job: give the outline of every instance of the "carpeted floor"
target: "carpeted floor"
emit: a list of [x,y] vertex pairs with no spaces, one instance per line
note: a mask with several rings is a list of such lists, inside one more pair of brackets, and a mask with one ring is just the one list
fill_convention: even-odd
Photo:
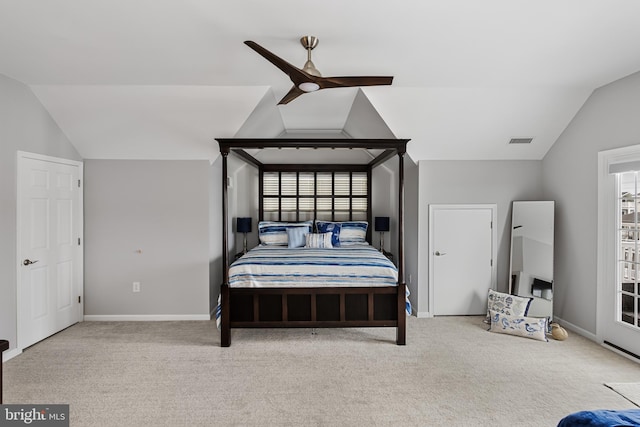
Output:
[[319,329],[316,336],[309,329],[233,330],[231,348],[219,348],[219,335],[213,322],[83,322],[31,347],[5,364],[5,403],[69,403],[72,426],[271,426],[361,426],[384,425],[427,426],[555,426],[562,417],[577,410],[634,408],[634,404],[602,384],[612,382],[640,382],[640,365],[572,333],[566,341],[543,342],[488,332],[480,317],[408,318],[407,346],[394,345],[395,329]]

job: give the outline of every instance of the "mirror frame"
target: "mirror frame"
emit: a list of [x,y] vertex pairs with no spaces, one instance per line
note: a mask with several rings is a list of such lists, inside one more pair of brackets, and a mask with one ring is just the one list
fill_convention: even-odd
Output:
[[[510,258],[508,284],[509,294],[514,295],[533,298],[527,316],[532,317],[547,317],[550,322],[553,318],[554,266],[555,201],[512,201],[511,225]],[[517,288],[523,285],[514,283],[515,278],[519,282],[523,276],[514,274],[514,263],[520,258],[518,273],[524,273],[524,263],[528,263],[533,271],[526,274],[526,292],[518,292]],[[514,242],[519,237],[527,238],[530,242],[525,250],[525,243],[523,239],[518,249]],[[530,253],[534,256],[525,261],[526,253]],[[544,250],[546,245],[550,245],[550,253]]]

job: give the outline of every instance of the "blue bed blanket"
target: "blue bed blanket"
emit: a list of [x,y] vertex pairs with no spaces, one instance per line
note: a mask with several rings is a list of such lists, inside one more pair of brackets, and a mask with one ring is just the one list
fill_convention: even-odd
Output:
[[[329,249],[307,248],[290,248],[279,246],[257,246],[232,264],[229,270],[229,286],[234,288],[271,287],[293,287],[297,286],[314,287],[359,287],[382,286],[397,286],[398,275],[397,268],[385,255],[370,245],[356,245]],[[406,287],[406,307],[407,315],[411,315],[412,309],[409,299],[410,291]],[[215,314],[218,327],[220,327],[221,308],[219,299]]]
[[272,287],[343,287],[396,286],[398,278],[397,268],[386,256],[370,245],[351,245],[334,248],[288,248],[284,246],[258,246],[234,262],[229,269],[229,286],[233,288]]
[[560,420],[558,427],[592,426],[605,427],[627,427],[640,426],[640,409],[630,409],[628,410],[602,410],[582,411],[570,414]]

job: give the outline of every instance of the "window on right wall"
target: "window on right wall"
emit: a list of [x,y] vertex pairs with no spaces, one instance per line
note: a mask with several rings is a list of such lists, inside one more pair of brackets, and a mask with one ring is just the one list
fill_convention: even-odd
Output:
[[597,291],[597,323],[596,338],[600,341],[632,354],[640,355],[640,165],[640,145],[598,152],[598,215],[597,254],[598,258]]
[[640,253],[640,187],[639,183],[640,173],[636,171],[630,171],[616,174],[616,184],[618,197],[616,210],[617,214],[617,240],[616,245],[620,255],[617,261],[618,276],[616,281],[618,298],[616,300],[616,316],[619,321],[635,327],[640,327],[639,311],[640,299],[640,291],[638,283],[638,274],[640,263],[639,257]]

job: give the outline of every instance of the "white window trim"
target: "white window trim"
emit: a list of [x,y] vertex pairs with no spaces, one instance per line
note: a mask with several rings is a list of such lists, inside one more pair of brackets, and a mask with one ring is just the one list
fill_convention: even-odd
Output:
[[605,337],[605,320],[603,314],[610,309],[607,305],[609,301],[606,295],[608,281],[612,278],[616,279],[617,260],[616,235],[610,231],[616,229],[617,219],[616,205],[617,200],[616,187],[616,176],[609,173],[610,165],[628,162],[640,161],[640,144],[621,148],[603,151],[598,153],[598,188],[597,257],[596,341],[603,344]]

